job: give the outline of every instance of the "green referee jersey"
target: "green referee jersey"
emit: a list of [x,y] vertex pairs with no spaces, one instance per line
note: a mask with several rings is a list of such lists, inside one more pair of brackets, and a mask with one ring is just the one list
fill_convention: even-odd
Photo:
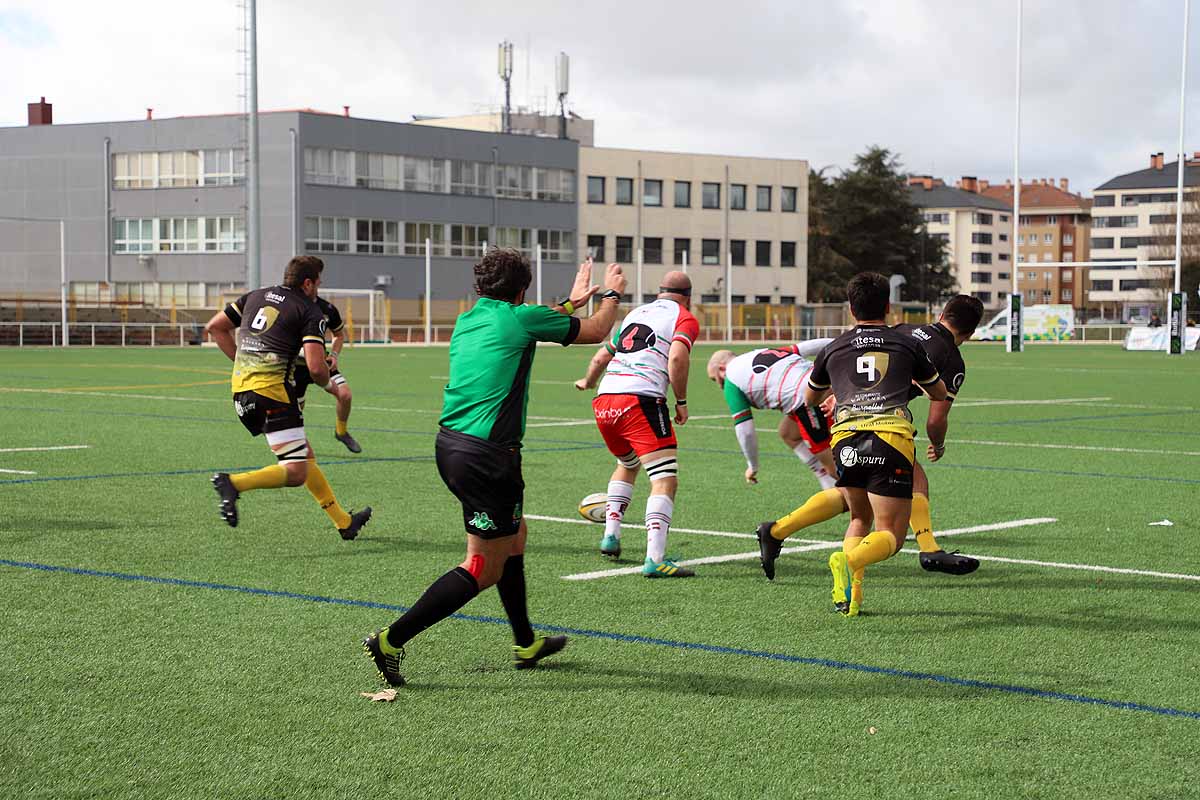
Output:
[[449,350],[449,382],[444,391],[444,403],[440,424],[445,428],[507,446],[519,446],[525,431],[530,377],[537,341],[547,341],[570,345],[579,334],[580,321],[541,305],[518,305],[490,298],[480,298],[473,308],[457,318]]

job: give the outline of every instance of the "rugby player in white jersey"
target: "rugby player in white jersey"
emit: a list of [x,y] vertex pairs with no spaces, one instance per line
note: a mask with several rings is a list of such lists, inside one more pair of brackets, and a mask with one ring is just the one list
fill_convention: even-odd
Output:
[[827,338],[807,341],[779,348],[764,348],[737,355],[728,350],[720,350],[713,354],[707,365],[707,374],[722,390],[733,420],[735,434],[747,463],[745,481],[757,484],[760,451],[751,409],[782,411],[783,415],[779,428],[779,437],[812,471],[823,489],[832,488],[836,482],[835,465],[830,448],[830,422],[822,413],[803,404],[803,387],[813,363],[810,359],[832,340]]
[[603,373],[593,405],[596,422],[606,444],[618,462],[608,485],[605,532],[599,549],[602,555],[617,558],[621,551],[621,523],[640,467],[645,469],[652,485],[646,506],[647,553],[641,574],[651,578],[692,576],[694,571],[677,565],[665,555],[677,484],[677,443],[665,397],[668,383],[675,395],[674,420],[678,426],[687,422],[687,388],[690,350],[700,330],[690,310],[691,281],[685,273],[673,270],[664,276],[656,300],[633,309],[617,328],[617,333],[592,358],[585,377],[574,383],[580,391],[592,388]]

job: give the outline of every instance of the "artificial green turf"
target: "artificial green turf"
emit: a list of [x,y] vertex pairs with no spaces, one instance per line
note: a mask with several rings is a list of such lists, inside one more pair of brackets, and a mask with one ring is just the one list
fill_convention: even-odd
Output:
[[[370,704],[357,693],[378,687],[357,641],[398,611],[0,565],[0,797],[273,798],[396,797],[783,797],[1182,797],[1195,791],[1197,719],[742,655],[576,635],[565,653],[532,672],[510,670],[506,625],[449,619],[412,642],[404,670],[410,682],[393,704]],[[311,393],[307,426],[331,483],[346,507],[374,506],[376,516],[357,542],[343,543],[304,489],[246,494],[236,531],[218,521],[209,472],[269,463],[267,447],[241,430],[226,394],[227,363],[214,349],[0,350],[1,449],[87,443],[87,450],[0,453],[0,468],[39,473],[0,475],[0,559],[403,605],[462,557],[461,512],[436,475],[431,452],[446,365],[446,349],[354,349],[342,361],[356,397],[351,426],[365,453],[352,457],[333,440],[331,398]],[[755,559],[699,566],[694,581],[648,581],[633,575],[573,583],[560,577],[613,566],[596,555],[600,527],[535,520],[526,561],[534,623],[898,669],[1200,713],[1191,659],[1200,641],[1197,581],[986,561],[968,578],[926,574],[907,553],[867,572],[867,616],[850,622],[829,612],[826,550],[783,556],[775,583],[764,581]],[[1044,516],[1058,523],[946,537],[944,545],[987,556],[1200,575],[1196,497],[1200,486],[1200,362],[1106,347],[1044,345],[1013,356],[992,345],[967,347],[968,379],[954,411],[947,460],[929,467],[936,530]],[[764,465],[758,487],[741,482],[744,466],[718,394],[701,370],[711,347],[693,355],[692,423],[681,429],[678,527],[749,533],[758,521],[787,512],[817,488],[805,469],[772,435],[777,417],[759,413]],[[612,463],[592,425],[544,425],[589,418],[588,398],[569,386],[590,358],[590,348],[542,348],[534,370],[532,418],[524,455],[527,513],[572,518],[579,497],[604,489]],[[754,541],[674,531],[668,552],[688,558],[754,551]],[[503,617],[491,591],[463,610],[478,617]],[[798,535],[832,542],[845,524],[839,518]],[[644,537],[630,529],[623,566],[639,563]],[[1020,447],[1021,443],[1131,449],[1145,452]],[[646,486],[637,488],[629,520],[638,521]],[[1070,404],[1014,405],[1011,401],[1054,400]]]

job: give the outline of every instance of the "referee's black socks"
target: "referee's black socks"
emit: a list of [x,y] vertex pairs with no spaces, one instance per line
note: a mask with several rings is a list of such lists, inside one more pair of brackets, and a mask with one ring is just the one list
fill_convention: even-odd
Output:
[[[479,592],[478,582],[472,574],[461,567],[456,567],[436,580],[407,612],[389,626],[386,637],[387,644],[394,648],[399,648],[421,632],[456,612],[474,598]],[[523,608],[524,582],[523,575],[521,579],[522,601]]]
[[526,598],[526,586],[523,554],[509,556],[505,563],[503,572],[497,584],[497,588],[503,606],[511,624],[516,646],[527,647],[534,643],[534,635],[528,616]]

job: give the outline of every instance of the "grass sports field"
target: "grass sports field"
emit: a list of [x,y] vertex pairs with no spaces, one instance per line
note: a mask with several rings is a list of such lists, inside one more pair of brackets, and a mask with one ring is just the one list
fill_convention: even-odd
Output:
[[[1185,797],[1199,782],[1200,690],[1193,663],[1200,648],[1200,360],[1098,347],[1043,346],[1012,356],[996,346],[968,346],[968,380],[952,415],[947,458],[929,468],[936,531],[962,530],[941,542],[984,559],[980,571],[965,578],[923,573],[910,553],[867,571],[865,617],[850,621],[831,612],[826,555],[843,530],[843,517],[802,533],[813,546],[781,558],[775,583],[763,579],[751,533],[758,521],[786,512],[816,490],[815,479],[772,434],[777,418],[761,412],[762,483],[751,488],[717,389],[704,380],[705,346],[692,358],[691,423],[681,430],[681,485],[668,552],[682,559],[745,556],[698,566],[695,580],[650,581],[631,574],[565,579],[614,567],[595,552],[602,528],[577,520],[577,500],[605,488],[611,463],[590,420],[588,399],[571,386],[593,351],[590,347],[538,351],[524,462],[531,533],[527,568],[534,625],[573,634],[567,651],[532,672],[510,669],[509,631],[494,591],[412,642],[404,668],[409,683],[393,703],[370,703],[358,693],[381,688],[358,646],[362,636],[392,620],[464,552],[460,510],[435,474],[433,444],[447,357],[446,349],[349,349],[341,366],[356,394],[351,426],[365,453],[353,457],[334,441],[332,398],[312,389],[306,424],[332,486],[346,508],[374,505],[375,517],[356,542],[342,542],[304,488],[245,494],[236,531],[219,521],[210,473],[266,465],[271,454],[237,424],[227,393],[228,362],[214,349],[0,351],[0,509],[0,797],[197,798],[482,797]],[[644,475],[629,515],[623,567],[641,564]]]

